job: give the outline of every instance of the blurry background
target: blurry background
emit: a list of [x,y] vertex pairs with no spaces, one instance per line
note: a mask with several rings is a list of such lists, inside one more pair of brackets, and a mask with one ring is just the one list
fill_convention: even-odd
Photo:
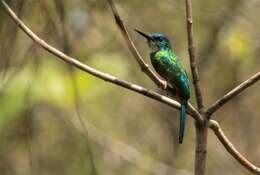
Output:
[[[184,144],[178,145],[178,115],[177,111],[148,98],[110,84],[70,67],[66,64],[37,46],[12,22],[1,6],[0,11],[0,171],[2,175],[22,175],[35,174],[39,175],[100,174],[112,175],[189,174],[193,173],[195,139],[194,120],[188,116]],[[157,87],[141,72],[128,50],[105,0],[9,0],[8,3],[30,28],[47,42],[92,67],[157,91]],[[194,28],[195,43],[202,89],[206,106],[210,104],[241,82],[260,70],[260,0],[198,0],[193,2]],[[132,30],[137,28],[146,32],[163,32],[169,36],[175,51],[181,59],[190,75],[187,47],[185,12],[185,3],[181,0],[116,0],[117,5],[135,43],[146,60],[150,64],[148,47],[145,41]],[[260,129],[258,125],[260,121],[260,96],[258,83],[241,94],[216,113],[214,117],[221,125],[228,137],[243,155],[256,164],[260,166]],[[232,174],[243,175],[250,174],[228,154],[213,133],[209,131],[207,174]],[[84,128],[78,116],[83,117],[88,133]],[[194,94],[191,100],[194,105]]]

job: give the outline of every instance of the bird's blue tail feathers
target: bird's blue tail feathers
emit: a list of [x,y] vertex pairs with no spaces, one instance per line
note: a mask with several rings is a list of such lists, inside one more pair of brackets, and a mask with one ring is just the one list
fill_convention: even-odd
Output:
[[186,111],[187,109],[188,104],[187,100],[184,100],[184,98],[181,102],[180,116],[180,120],[179,133],[179,143],[181,144],[183,141],[185,126]]

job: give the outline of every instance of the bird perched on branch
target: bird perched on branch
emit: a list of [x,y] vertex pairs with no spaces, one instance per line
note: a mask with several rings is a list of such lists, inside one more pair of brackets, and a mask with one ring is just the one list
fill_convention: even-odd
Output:
[[189,97],[190,99],[189,81],[188,77],[179,59],[173,51],[169,40],[163,33],[159,33],[146,34],[136,29],[134,30],[147,39],[148,44],[152,51],[150,54],[151,62],[154,68],[160,76],[161,76],[173,87],[181,101],[180,119],[179,134],[179,143],[182,143],[183,141],[185,125],[185,119],[188,103]]

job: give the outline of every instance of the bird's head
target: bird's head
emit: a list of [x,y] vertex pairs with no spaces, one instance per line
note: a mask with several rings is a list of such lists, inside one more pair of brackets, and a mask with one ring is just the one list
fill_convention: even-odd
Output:
[[143,32],[136,29],[134,30],[141,35],[146,38],[149,46],[153,51],[157,51],[158,49],[167,48],[171,48],[171,45],[169,40],[165,35],[161,33],[157,33],[147,34]]

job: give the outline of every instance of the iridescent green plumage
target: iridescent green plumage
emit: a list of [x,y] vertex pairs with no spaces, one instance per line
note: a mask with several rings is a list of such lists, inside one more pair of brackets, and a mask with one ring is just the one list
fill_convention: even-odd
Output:
[[148,35],[136,30],[137,32],[146,38],[147,38],[149,46],[150,46],[153,51],[151,52],[150,56],[152,64],[156,71],[175,89],[181,101],[180,119],[179,138],[179,143],[182,143],[184,134],[185,122],[185,116],[188,103],[188,99],[190,98],[189,83],[189,81],[186,72],[177,56],[174,53],[171,46],[170,42],[165,35],[164,35],[160,33],[155,33]]

